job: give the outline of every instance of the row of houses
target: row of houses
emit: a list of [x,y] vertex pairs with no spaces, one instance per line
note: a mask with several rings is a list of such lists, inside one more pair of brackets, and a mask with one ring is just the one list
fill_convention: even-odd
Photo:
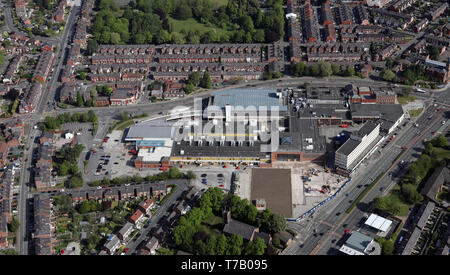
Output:
[[34,220],[32,237],[34,242],[34,249],[35,255],[53,255],[53,246],[55,242],[54,229],[55,231],[54,221],[54,217],[52,209],[52,200],[48,194],[36,194],[33,198]]
[[399,12],[399,13],[403,11],[407,8],[409,7],[417,1],[418,0],[398,0],[392,4],[389,8],[391,10],[395,12]]
[[45,83],[46,82],[51,70],[55,56],[54,51],[53,53],[53,48],[49,49],[47,49],[43,47],[42,50],[38,63],[37,63],[35,68],[34,73],[32,80],[37,80],[41,82],[41,83]]
[[40,81],[34,81],[29,88],[25,90],[25,91],[21,96],[23,95],[23,99],[22,97],[19,104],[19,112],[20,114],[33,112],[38,103],[40,97],[44,86],[43,85]]
[[15,170],[12,164],[7,169],[0,173],[0,249],[5,249],[10,248],[12,244],[8,240],[8,229],[7,224],[11,222],[12,217],[11,216],[11,206],[13,198],[13,189],[15,174]]
[[55,152],[55,148],[49,141],[43,141],[38,148],[38,155],[36,163],[34,170],[34,179],[35,185],[37,190],[43,190],[48,189],[54,186],[55,182],[52,175],[52,167],[53,161],[52,159]]
[[443,2],[445,3],[439,3],[435,6],[433,7],[434,9],[428,12],[427,15],[430,20],[433,21],[440,17],[447,9],[449,7],[449,3],[447,2]]
[[65,0],[61,0],[58,4],[58,5],[55,9],[52,16],[53,20],[53,22],[58,23],[64,22],[65,14],[65,10],[66,8],[70,8],[69,2]]
[[3,83],[6,84],[13,84],[17,83],[16,74],[18,72],[21,60],[22,60],[22,56],[20,55],[15,55],[9,64],[7,70],[4,75],[3,79]]
[[14,0],[14,5],[16,13],[17,19],[18,17],[22,24],[23,23],[25,27],[31,27],[31,22],[30,18],[32,13],[32,10],[26,8],[29,3],[29,1],[23,0]]
[[8,163],[7,158],[9,152],[16,149],[20,146],[22,137],[24,133],[23,122],[19,119],[9,119],[11,120],[6,120],[0,124],[0,136],[4,141],[0,143],[0,167],[5,167]]
[[313,43],[317,41],[317,27],[315,23],[315,19],[314,14],[310,0],[306,0],[302,10],[303,12],[302,16],[301,17],[303,21],[302,22],[302,28],[304,36],[304,39],[306,42]]
[[113,200],[118,201],[126,198],[141,197],[145,196],[148,197],[153,197],[161,199],[170,192],[172,187],[164,182],[159,183],[145,183],[127,186],[120,186],[103,188],[103,189],[90,188],[78,190],[71,190],[67,192],[71,195],[73,203],[78,203],[84,200],[90,200],[92,199],[100,201],[107,200]]

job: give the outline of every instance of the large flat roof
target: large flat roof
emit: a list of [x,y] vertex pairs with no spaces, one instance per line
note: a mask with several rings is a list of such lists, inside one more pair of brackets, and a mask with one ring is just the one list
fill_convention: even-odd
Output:
[[148,122],[140,123],[130,126],[125,140],[145,139],[158,138],[163,138],[167,139],[173,136],[175,131],[175,127],[173,127],[174,123],[167,122],[163,119],[159,119],[161,120],[156,120]]
[[367,247],[372,241],[373,240],[371,237],[358,232],[353,232],[352,234],[346,242],[345,245],[360,252],[364,252]]
[[255,89],[232,89],[229,90],[212,93],[212,96],[214,96],[213,105],[218,106],[223,108],[227,105],[234,106],[242,106],[244,107],[255,106],[256,108],[264,106],[266,107],[277,106],[281,109],[280,110],[286,111],[287,107],[283,103],[281,99],[277,95],[277,89],[264,89],[259,90]]
[[392,223],[392,221],[384,218],[372,213],[366,221],[365,224],[366,225],[370,226],[379,230],[383,232],[386,232],[389,228]]

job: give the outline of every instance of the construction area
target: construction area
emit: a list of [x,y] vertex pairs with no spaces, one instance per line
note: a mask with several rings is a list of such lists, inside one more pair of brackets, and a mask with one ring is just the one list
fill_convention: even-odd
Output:
[[271,168],[255,168],[247,169],[238,173],[237,190],[236,194],[241,197],[253,201],[259,199],[265,199],[268,208],[274,212],[282,214],[287,218],[295,218],[303,214],[324,200],[332,196],[347,180],[347,178],[332,173],[319,164],[311,162],[274,162]]

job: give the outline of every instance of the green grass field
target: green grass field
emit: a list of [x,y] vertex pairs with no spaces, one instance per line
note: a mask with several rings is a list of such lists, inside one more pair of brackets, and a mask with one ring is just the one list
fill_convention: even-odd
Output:
[[172,31],[175,32],[180,32],[184,29],[186,32],[191,31],[198,31],[202,34],[208,31],[212,31],[217,33],[221,35],[227,33],[227,31],[223,29],[214,27],[209,27],[196,21],[194,18],[190,18],[186,20],[178,20],[171,17],[167,17],[169,18],[169,22],[172,26]]
[[424,108],[420,108],[420,109],[413,110],[409,110],[410,117],[413,118],[418,117],[421,113],[423,109]]
[[410,96],[412,95],[406,97],[401,95],[400,95],[397,97],[399,104],[403,105],[408,103],[409,102],[415,101],[417,98],[413,96]]
[[221,6],[226,6],[228,4],[228,0],[211,0],[212,4],[212,7],[215,9],[219,8]]

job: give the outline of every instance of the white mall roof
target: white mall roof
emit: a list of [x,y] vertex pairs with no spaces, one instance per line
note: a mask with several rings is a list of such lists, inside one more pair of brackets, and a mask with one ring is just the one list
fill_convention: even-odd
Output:
[[389,228],[392,223],[392,221],[379,216],[375,214],[371,214],[367,220],[366,219],[365,225],[367,225],[377,229],[383,232],[386,232]]

